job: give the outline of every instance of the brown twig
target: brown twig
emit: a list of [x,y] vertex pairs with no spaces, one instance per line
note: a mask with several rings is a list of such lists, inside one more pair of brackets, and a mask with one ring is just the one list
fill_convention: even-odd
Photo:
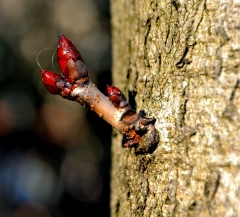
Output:
[[42,70],[42,80],[45,86],[50,93],[59,95],[70,100],[77,101],[82,105],[89,108],[98,114],[98,116],[106,121],[119,132],[124,135],[123,142],[123,147],[137,147],[137,150],[146,151],[151,151],[155,148],[159,140],[158,134],[154,126],[155,120],[154,118],[144,118],[131,109],[122,92],[116,87],[107,85],[108,97],[101,93],[96,86],[96,85],[91,82],[84,59],[72,42],[67,39],[64,35],[60,35],[59,45],[57,50],[58,56],[58,61],[64,77],[52,72],[46,70]]

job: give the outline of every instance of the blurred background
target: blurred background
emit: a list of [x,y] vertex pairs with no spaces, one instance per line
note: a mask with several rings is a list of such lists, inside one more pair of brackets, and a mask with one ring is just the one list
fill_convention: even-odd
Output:
[[[40,69],[36,61],[38,53],[43,50],[38,57],[38,61],[42,68],[52,71],[60,72],[56,59],[56,55],[52,58],[55,49],[58,43],[58,35],[63,32],[79,49],[85,59],[91,79],[105,94],[105,84],[111,84],[111,45],[109,17],[109,0],[43,0],[39,1],[25,0],[0,0],[0,151],[0,217],[48,217],[95,216],[101,214],[101,216],[109,216],[110,168],[110,155],[111,127],[91,111],[74,102],[65,100],[59,96],[54,96],[47,92],[41,82]],[[49,47],[53,49],[42,50]]]

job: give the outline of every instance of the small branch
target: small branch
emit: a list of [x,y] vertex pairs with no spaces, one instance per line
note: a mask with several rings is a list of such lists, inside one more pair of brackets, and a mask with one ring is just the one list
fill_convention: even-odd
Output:
[[144,152],[154,150],[159,140],[158,133],[154,127],[155,119],[153,118],[142,118],[139,114],[132,110],[122,92],[116,87],[108,85],[107,86],[108,97],[101,93],[96,86],[90,80],[85,62],[82,56],[72,42],[67,39],[64,35],[60,35],[59,43],[57,51],[59,64],[64,76],[63,77],[53,72],[42,70],[41,74],[43,83],[48,91],[53,94],[57,94],[67,99],[79,102],[83,106],[88,107],[111,125],[124,136],[123,141],[123,147],[139,147],[136,149]]

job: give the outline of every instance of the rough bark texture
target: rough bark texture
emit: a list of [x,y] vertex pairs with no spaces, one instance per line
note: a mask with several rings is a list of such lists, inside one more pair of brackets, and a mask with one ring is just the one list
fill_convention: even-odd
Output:
[[154,117],[158,120],[155,125],[160,134],[160,142],[155,152],[138,156],[133,149],[122,149],[121,144],[122,135],[113,133],[112,157],[111,208],[112,216],[217,216],[240,216],[240,84],[240,2],[232,0],[221,1],[217,0],[202,1],[192,0],[138,0],[111,0],[113,39],[113,83],[123,90],[132,105],[136,106],[137,111],[144,110],[148,117]]

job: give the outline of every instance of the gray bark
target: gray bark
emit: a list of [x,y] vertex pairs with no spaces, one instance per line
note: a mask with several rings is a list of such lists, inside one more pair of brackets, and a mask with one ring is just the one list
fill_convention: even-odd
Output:
[[160,142],[156,150],[152,153],[137,155],[133,149],[122,149],[121,144],[122,136],[114,131],[112,150],[111,212],[112,216],[214,216],[240,216],[240,87],[239,83],[240,55],[240,1],[235,0],[211,0],[207,1],[199,0],[167,0],[163,1],[151,0],[111,0],[113,39],[113,83],[123,91],[131,103],[135,103],[137,111],[144,110],[148,117],[154,117],[158,120],[155,125],[160,134]]

